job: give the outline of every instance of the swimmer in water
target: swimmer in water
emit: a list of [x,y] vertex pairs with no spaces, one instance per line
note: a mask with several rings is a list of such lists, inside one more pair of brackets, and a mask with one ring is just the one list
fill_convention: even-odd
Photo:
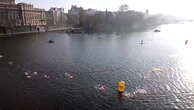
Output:
[[0,58],[3,58],[3,55],[0,55]]
[[96,89],[101,90],[101,91],[106,89],[106,86],[101,84],[99,84],[95,86]]
[[70,79],[74,78],[72,75],[66,72],[67,73],[64,73],[66,77],[70,78]]

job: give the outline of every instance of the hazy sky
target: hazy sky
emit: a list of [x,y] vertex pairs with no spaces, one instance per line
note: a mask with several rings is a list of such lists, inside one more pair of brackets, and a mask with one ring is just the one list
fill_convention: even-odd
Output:
[[193,12],[194,8],[193,3],[194,5],[194,0],[16,0],[16,2],[22,2],[31,3],[35,5],[35,7],[38,7],[48,9],[51,7],[61,7],[65,8],[65,12],[66,11],[70,8],[72,4],[74,5],[81,6],[85,8],[91,8],[95,9],[104,10],[107,8],[109,10],[115,11],[118,10],[119,6],[122,4],[128,4],[130,9],[138,10],[141,11],[145,11],[145,9],[149,9],[151,13],[162,13],[185,17],[185,18],[190,17],[194,18],[194,14]]

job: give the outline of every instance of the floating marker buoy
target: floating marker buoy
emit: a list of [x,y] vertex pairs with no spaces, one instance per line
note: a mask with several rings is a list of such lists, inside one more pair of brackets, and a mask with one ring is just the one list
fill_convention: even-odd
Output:
[[185,45],[189,44],[188,43],[188,40],[185,40]]
[[125,82],[124,81],[120,81],[118,84],[118,92],[121,93],[125,92],[125,87],[126,89],[125,85]]

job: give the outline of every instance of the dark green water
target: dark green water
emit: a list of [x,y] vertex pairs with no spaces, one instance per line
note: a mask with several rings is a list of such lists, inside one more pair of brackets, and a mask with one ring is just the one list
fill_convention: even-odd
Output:
[[[161,27],[161,33],[156,33],[152,30],[145,32],[139,32],[127,34],[74,34],[68,35],[63,32],[55,32],[13,36],[6,38],[0,38],[0,110],[108,110],[146,110],[167,109],[171,110],[178,109],[194,109],[193,99],[194,95],[193,91],[194,83],[194,71],[192,65],[194,64],[193,39],[192,25],[182,24],[177,25],[169,25]],[[126,91],[125,96],[120,97],[117,92],[117,84],[120,80],[124,80],[126,83]],[[183,43],[188,39],[189,41],[188,46]],[[51,38],[55,43],[47,43]],[[143,40],[145,44],[140,44],[141,40]]]

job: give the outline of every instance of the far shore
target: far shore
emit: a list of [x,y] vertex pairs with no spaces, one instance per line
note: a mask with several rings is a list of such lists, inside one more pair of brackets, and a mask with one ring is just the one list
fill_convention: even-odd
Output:
[[[68,34],[73,34],[77,33],[75,34],[84,33],[88,34],[97,33],[115,33],[115,32],[116,31],[106,32],[94,32],[96,31],[92,32],[86,32],[80,28],[74,28],[66,27],[64,28],[57,28],[44,31],[38,32],[38,31],[22,32],[9,33],[3,34],[0,33],[0,37],[12,37],[12,35],[20,35],[29,34],[42,33],[51,32],[55,32],[59,31],[62,32],[66,32]],[[149,26],[145,28],[141,29],[130,30],[126,31],[127,30],[120,32],[122,31],[116,32],[117,33],[123,33],[140,32],[149,30],[153,30],[157,28],[162,25],[164,25],[166,24],[163,24],[159,25],[155,25]],[[78,32],[75,32],[73,31],[78,30]]]

